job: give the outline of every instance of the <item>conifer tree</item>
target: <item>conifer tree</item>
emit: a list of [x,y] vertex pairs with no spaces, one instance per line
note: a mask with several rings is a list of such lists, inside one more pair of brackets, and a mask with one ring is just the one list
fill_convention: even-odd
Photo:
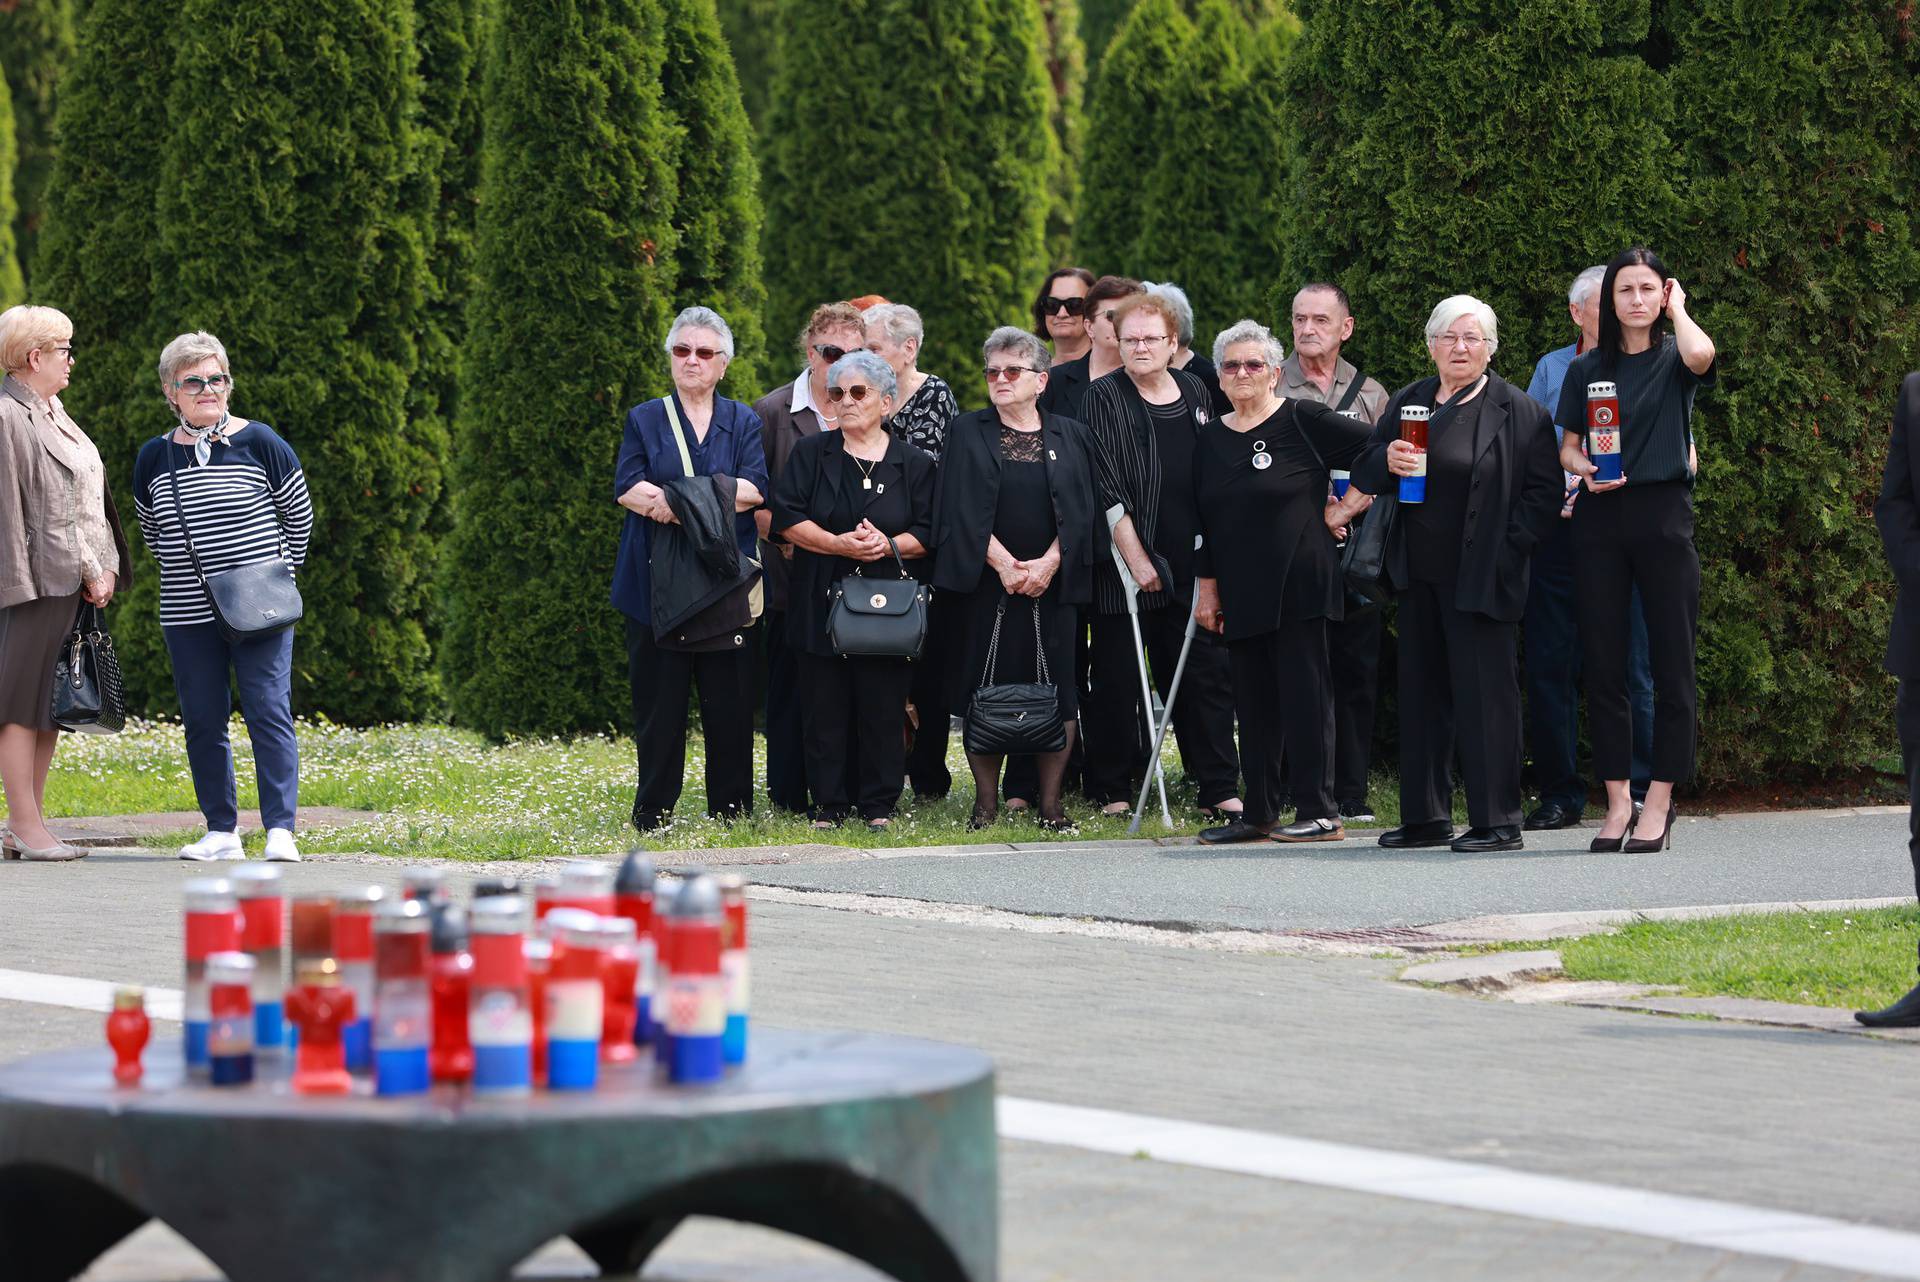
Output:
[[1041,10],[1047,36],[1046,68],[1053,95],[1051,122],[1060,158],[1054,168],[1047,225],[1047,253],[1050,264],[1065,265],[1070,259],[1073,247],[1073,225],[1079,199],[1079,188],[1084,146],[1087,54],[1081,31],[1080,0],[1041,0]]
[[1213,49],[1194,54],[1195,29],[1178,0],[1141,0],[1126,18],[1107,49],[1095,77],[1089,106],[1079,210],[1075,227],[1075,258],[1099,274],[1133,274],[1141,269],[1141,237],[1152,200],[1144,174],[1171,152],[1180,155],[1179,171],[1206,162],[1191,152],[1176,131],[1181,122],[1176,97],[1183,69],[1193,57],[1211,58]]
[[749,402],[760,394],[765,360],[764,318],[766,301],[761,252],[762,213],[752,127],[743,106],[741,88],[711,0],[663,0],[666,39],[662,85],[664,114],[676,127],[672,167],[678,178],[673,220],[675,246],[672,265],[675,308],[704,304],[721,314],[734,335],[736,352],[720,392]]
[[58,80],[75,50],[75,26],[72,0],[0,0],[0,72],[11,89],[17,152],[14,192],[16,210],[13,220],[18,257],[29,284],[33,283],[37,232],[45,217],[45,195],[54,160],[54,120]]
[[[183,0],[171,18],[182,33],[167,96],[167,141],[160,151],[157,260],[153,315],[158,336],[202,328],[221,336],[235,365],[234,412],[274,426],[301,455],[316,512],[313,552],[300,578],[306,604],[294,669],[294,706],[354,723],[419,717],[436,706],[436,685],[424,627],[433,558],[426,527],[439,484],[437,442],[408,419],[406,391],[416,371],[425,274],[419,220],[405,205],[403,186],[411,173],[418,59],[407,0],[252,0],[246,23],[234,22],[229,0]],[[145,420],[155,432],[167,426],[158,401]]]
[[565,12],[543,0],[499,0],[484,49],[481,195],[453,462],[454,526],[445,574],[449,589],[443,666],[456,719],[494,735],[623,728],[630,703],[621,619],[607,601],[622,516],[613,495],[613,471],[627,408],[669,387],[659,345],[669,318],[674,139],[662,109],[663,15],[655,0],[614,0]]
[[4,72],[0,70],[0,307],[11,306],[24,298],[24,285],[16,246],[14,182],[16,152],[14,118]]
[[764,158],[768,234],[767,271],[773,342],[784,345],[818,302],[875,292],[919,308],[928,325],[922,367],[968,388],[984,336],[997,324],[1018,322],[1046,268],[1045,237],[1050,178],[1059,155],[1049,120],[1053,105],[1043,60],[1046,36],[1036,0],[789,0]]
[[745,109],[757,130],[764,127],[780,48],[781,0],[718,0],[717,11],[734,63]]

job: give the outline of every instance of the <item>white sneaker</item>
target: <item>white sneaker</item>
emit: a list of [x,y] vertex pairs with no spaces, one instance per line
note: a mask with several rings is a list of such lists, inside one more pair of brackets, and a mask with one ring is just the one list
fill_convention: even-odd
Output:
[[265,855],[266,860],[274,862],[300,862],[301,855],[295,842],[294,833],[288,828],[270,828],[266,834]]
[[182,847],[178,857],[183,860],[200,862],[243,860],[245,855],[237,830],[232,832],[209,831],[205,837]]

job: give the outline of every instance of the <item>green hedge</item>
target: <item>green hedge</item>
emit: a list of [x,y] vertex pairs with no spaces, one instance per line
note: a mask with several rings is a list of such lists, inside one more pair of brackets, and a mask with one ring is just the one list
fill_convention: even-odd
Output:
[[0,307],[10,306],[24,299],[24,284],[16,245],[14,181],[16,152],[14,116],[4,71],[0,69]]
[[717,10],[738,76],[744,106],[755,126],[764,126],[780,47],[781,0],[718,0]]
[[541,0],[500,0],[484,53],[481,197],[453,463],[454,523],[445,576],[449,590],[442,664],[456,718],[493,735],[624,727],[630,704],[620,617],[607,600],[621,520],[611,485],[625,409],[669,386],[658,345],[670,318],[674,135],[662,106],[663,12],[653,0],[612,0],[565,10]]
[[1694,423],[1703,472],[1697,501],[1704,584],[1700,647],[1702,776],[1710,782],[1820,775],[1882,757],[1893,749],[1892,681],[1879,670],[1894,589],[1871,517],[1899,379],[1920,362],[1920,34],[1894,7],[1805,0],[1759,10],[1735,0],[1663,6],[1660,33],[1670,54],[1684,213],[1660,247],[1720,351],[1720,385],[1700,397]]
[[58,82],[76,47],[73,0],[5,0],[0,3],[0,76],[10,86],[17,148],[13,223],[19,261],[29,283],[33,284],[38,229],[44,221],[46,192],[55,157],[54,122]]
[[1049,121],[1053,101],[1043,62],[1046,37],[1037,0],[786,0],[782,10],[786,32],[766,128],[767,275],[772,342],[783,349],[819,302],[876,292],[920,309],[928,332],[921,366],[965,389],[974,385],[981,341],[994,326],[1020,321],[1047,266],[1044,239],[1057,146]]
[[[294,657],[295,708],[355,722],[418,718],[439,706],[425,628],[434,551],[427,526],[439,490],[441,433],[407,413],[409,383],[418,369],[425,271],[419,213],[406,207],[404,188],[413,171],[411,133],[418,104],[410,5],[401,0],[250,0],[239,22],[231,0],[184,0],[173,14],[177,52],[166,94],[167,140],[160,150],[153,318],[159,334],[207,328],[226,342],[236,372],[235,412],[275,426],[301,455],[317,515],[311,553],[300,580],[307,607]],[[144,420],[150,433],[168,424],[157,401]]]
[[1085,119],[1084,102],[1087,68],[1087,58],[1079,0],[1039,0],[1046,37],[1045,68],[1052,95],[1051,123],[1059,155],[1052,171],[1046,237],[1047,260],[1054,265],[1070,262],[1074,244],[1073,225],[1078,204],[1084,146]]
[[1075,258],[1097,274],[1126,274],[1135,260],[1150,201],[1148,177],[1157,158],[1166,151],[1186,152],[1173,131],[1177,121],[1174,86],[1184,66],[1198,57],[1210,57],[1213,51],[1194,52],[1196,33],[1179,0],[1140,0],[1114,35],[1098,65],[1089,98],[1084,177],[1075,227]]

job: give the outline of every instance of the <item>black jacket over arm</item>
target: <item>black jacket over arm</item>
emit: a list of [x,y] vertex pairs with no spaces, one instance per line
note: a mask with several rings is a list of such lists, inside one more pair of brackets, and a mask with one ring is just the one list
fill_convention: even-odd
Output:
[[1920,427],[1920,371],[1906,375],[1896,406],[1881,494],[1873,510],[1887,559],[1899,586],[1884,666],[1888,672],[1903,678],[1920,676],[1920,499],[1920,457],[1912,450],[1912,436]]
[[[938,590],[970,594],[988,571],[985,555],[996,517],[1002,463],[997,444],[1001,426],[997,411],[991,407],[959,416],[949,425],[948,440],[938,471],[934,519],[934,586]],[[1042,413],[1042,442],[1062,559],[1055,581],[1064,602],[1084,605],[1092,598],[1092,569],[1098,557],[1107,555],[1107,531],[1097,493],[1090,435],[1080,420]]]
[[[1522,618],[1529,585],[1529,561],[1534,547],[1552,530],[1564,498],[1552,417],[1545,408],[1490,371],[1473,443],[1474,456],[1454,607],[1464,612],[1479,613],[1501,622],[1517,622]],[[1438,377],[1425,378],[1394,393],[1381,413],[1370,450],[1352,468],[1352,484],[1365,492],[1377,495],[1398,482],[1387,469],[1387,447],[1400,433],[1399,415],[1402,404],[1435,405]],[[1408,584],[1406,522],[1397,520],[1388,545],[1387,572],[1393,587],[1403,590]]]

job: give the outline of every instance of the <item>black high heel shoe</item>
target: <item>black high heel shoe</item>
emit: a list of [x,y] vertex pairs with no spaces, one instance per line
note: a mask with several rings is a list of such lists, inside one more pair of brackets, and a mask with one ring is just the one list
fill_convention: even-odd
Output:
[[1621,835],[1616,837],[1597,836],[1591,840],[1590,853],[1620,853],[1624,843],[1631,835],[1637,816],[1637,810],[1630,817]]
[[1675,815],[1675,806],[1670,803],[1661,837],[1650,839],[1628,838],[1623,845],[1624,853],[1648,853],[1671,849],[1672,832]]

